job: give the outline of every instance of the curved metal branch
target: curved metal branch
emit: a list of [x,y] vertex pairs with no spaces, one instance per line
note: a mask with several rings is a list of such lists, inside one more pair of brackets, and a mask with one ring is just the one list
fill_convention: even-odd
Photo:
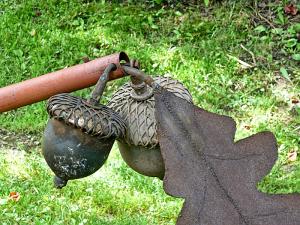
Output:
[[100,100],[104,91],[106,84],[107,83],[109,79],[109,75],[111,72],[116,70],[117,68],[116,64],[112,63],[107,66],[102,75],[99,79],[94,90],[93,91],[91,97],[88,101],[89,103],[94,105],[98,103]]

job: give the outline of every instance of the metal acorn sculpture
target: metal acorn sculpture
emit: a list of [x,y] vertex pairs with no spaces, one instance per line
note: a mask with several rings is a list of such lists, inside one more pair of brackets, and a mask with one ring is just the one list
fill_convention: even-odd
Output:
[[69,180],[81,178],[91,175],[99,169],[106,161],[113,145],[115,139],[124,138],[125,135],[126,125],[122,118],[113,110],[103,105],[99,104],[100,99],[109,77],[110,72],[117,68],[115,64],[111,64],[105,70],[103,74],[100,78],[92,94],[91,98],[87,100],[64,93],[53,96],[48,101],[47,110],[50,117],[44,132],[42,148],[43,155],[47,163],[55,175],[54,179],[54,183],[57,188],[61,188],[65,186]]
[[[147,176],[156,177],[163,179],[165,171],[165,166],[161,155],[157,132],[157,123],[155,117],[155,101],[152,87],[148,86],[140,77],[145,75],[136,68],[130,67],[123,67],[126,73],[131,74],[131,82],[125,84],[114,94],[108,105],[111,108],[119,114],[123,118],[127,125],[126,138],[118,140],[118,145],[123,159],[129,166],[137,172]],[[162,87],[179,97],[189,102],[192,102],[192,98],[189,92],[179,81],[166,77],[154,77],[153,80]]]

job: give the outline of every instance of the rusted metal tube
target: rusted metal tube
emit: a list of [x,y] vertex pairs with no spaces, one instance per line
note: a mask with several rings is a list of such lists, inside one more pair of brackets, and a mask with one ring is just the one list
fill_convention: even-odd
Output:
[[99,78],[107,66],[112,63],[116,64],[118,68],[110,74],[110,80],[119,78],[125,75],[125,73],[120,64],[121,60],[129,64],[129,57],[123,52],[122,52],[96,59],[86,63],[74,66],[54,72],[50,73],[28,80],[1,88],[0,89],[0,112],[4,112],[37,102],[47,99],[55,94],[69,92],[85,88],[96,84]]

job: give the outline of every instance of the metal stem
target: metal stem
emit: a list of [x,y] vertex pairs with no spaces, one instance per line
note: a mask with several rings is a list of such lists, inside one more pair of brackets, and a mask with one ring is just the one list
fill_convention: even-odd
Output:
[[117,68],[116,64],[112,63],[105,68],[105,69],[102,75],[99,79],[94,90],[93,91],[91,97],[88,101],[90,104],[95,105],[99,102],[101,98],[105,88],[107,81],[108,83],[109,78],[109,74],[113,71],[117,69]]
[[[104,91],[106,84],[109,80],[109,74],[114,71],[118,68],[115,63],[110,63],[105,69],[103,73],[100,77],[97,83],[95,88],[92,93],[90,98],[88,100],[89,104],[96,105],[100,100]],[[125,64],[121,66],[125,73],[125,74],[129,75],[133,78],[132,80],[137,84],[139,84],[144,83],[143,82],[152,87],[157,86],[154,82],[153,78],[152,77],[147,75],[142,71],[138,69],[133,67],[132,65]]]
[[122,67],[125,72],[126,73],[132,76],[136,79],[140,80],[144,82],[148,85],[152,87],[154,84],[154,79],[150,76],[147,75],[142,71],[138,69],[125,65],[122,66]]

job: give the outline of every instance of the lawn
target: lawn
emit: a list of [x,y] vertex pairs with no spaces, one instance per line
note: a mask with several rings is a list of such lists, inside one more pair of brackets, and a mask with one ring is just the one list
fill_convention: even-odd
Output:
[[[59,0],[35,1],[1,0],[0,8],[0,87],[83,62],[86,58],[92,59],[119,51],[125,51],[131,57],[139,60],[143,69],[149,74],[160,75],[168,73],[185,84],[191,93],[195,104],[209,111],[233,117],[237,123],[237,140],[258,132],[268,130],[274,133],[278,141],[279,159],[269,175],[259,185],[259,190],[270,193],[283,193],[300,192],[300,160],[295,156],[300,150],[300,70],[299,63],[300,45],[299,41],[300,25],[299,12],[296,16],[285,13],[284,7],[288,1],[263,1],[251,4],[246,1],[224,1],[220,4],[189,6],[138,2],[114,3],[107,1],[72,0],[66,1]],[[45,101],[0,115],[0,224],[170,224],[174,225],[183,201],[166,195],[163,191],[161,181],[140,175],[128,168],[121,158],[116,147],[110,155],[106,164],[95,174],[84,179],[72,181],[63,190],[55,190],[52,185],[52,174],[41,155],[40,139],[47,120]],[[117,88],[128,79],[109,83],[103,98],[105,103]],[[20,192],[20,201],[7,201],[7,197],[11,191]],[[88,88],[74,93],[87,98],[92,89]]]

